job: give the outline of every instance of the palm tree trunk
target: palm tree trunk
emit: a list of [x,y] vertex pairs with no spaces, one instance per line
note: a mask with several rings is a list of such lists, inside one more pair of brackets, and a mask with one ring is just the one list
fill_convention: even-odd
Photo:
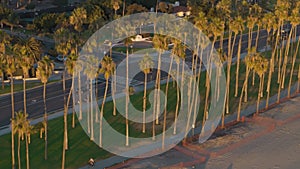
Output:
[[[98,81],[96,77],[95,82],[95,90],[96,100],[98,100]],[[99,122],[98,112],[97,114],[96,112],[95,118],[95,122]],[[92,87],[92,86],[91,85],[91,87]]]
[[[201,48],[200,55],[199,66],[197,78],[198,78],[196,84],[198,88],[200,84],[200,83],[202,68],[202,62],[203,52],[203,48]],[[200,100],[198,93],[195,93],[196,97],[195,99],[194,110],[194,120],[193,118],[194,123],[193,128],[195,128],[195,124],[196,122],[197,116],[196,116],[198,111],[197,109],[198,99]],[[199,91],[199,89],[198,91],[196,87],[195,89],[195,92]],[[197,74],[197,71],[196,72]]]
[[275,57],[277,46],[279,35],[279,33],[277,33],[275,41],[274,49],[272,51],[270,62],[270,66],[268,79],[267,88],[267,93],[266,104],[265,108],[267,109],[269,105],[270,91],[271,93],[270,89],[271,91],[270,86],[271,86],[272,74],[274,71]]
[[128,112],[129,96],[129,84],[128,80],[129,74],[129,64],[128,66],[129,56],[128,49],[127,47],[126,56],[126,95],[125,116],[126,116],[125,119],[126,123],[125,121],[126,125],[126,141],[125,145],[128,146],[129,146],[129,131],[128,116]]
[[126,15],[125,14],[125,10],[126,4],[125,0],[123,0],[123,7],[122,16]]
[[237,35],[235,33],[233,43],[231,48],[229,43],[229,48],[230,50],[227,62],[227,74],[226,89],[227,90],[226,95],[227,93],[226,98],[226,114],[230,113],[229,112],[229,106],[230,90],[230,75],[232,60],[233,51]]
[[[75,91],[72,91],[72,128],[75,128]],[[73,72],[72,79],[72,86],[74,86],[75,80],[75,72]],[[73,89],[75,88],[73,87],[72,87]]]
[[145,73],[144,84],[144,89],[143,104],[143,122],[142,126],[143,124],[142,128],[142,132],[145,133],[145,125],[146,121],[145,123],[146,119],[145,121],[146,117],[145,118],[146,105],[147,107],[146,103],[146,99],[147,85],[147,73]]
[[[72,86],[68,95],[68,99],[66,101],[64,105],[64,132],[63,136],[64,134],[63,144],[62,159],[62,169],[66,168],[65,167],[65,154],[66,154],[65,152],[68,148],[67,133],[67,119],[68,107],[71,95],[72,89],[73,86]],[[66,97],[65,94],[64,97]]]
[[115,76],[112,76],[112,77],[114,80],[112,86],[112,91],[113,105],[113,116],[116,116],[116,111],[117,113],[116,108],[115,94],[116,92],[116,69],[115,71]]
[[18,168],[21,169],[21,163],[20,150],[20,134],[18,134]]
[[166,122],[167,106],[168,91],[169,85],[170,76],[172,67],[173,60],[173,56],[171,56],[171,59],[168,72],[167,80],[166,85],[165,98],[164,113],[163,131],[162,140],[162,150],[164,150],[165,146],[165,138]]
[[177,65],[176,78],[177,83],[176,87],[177,97],[176,105],[175,114],[174,125],[174,129],[173,133],[174,135],[176,134],[177,126],[177,120],[179,108],[180,96],[180,92],[178,91],[180,91],[178,83],[179,83],[179,68],[180,70],[179,66],[179,62]]
[[236,75],[236,80],[235,93],[235,97],[239,96],[238,95],[239,78],[240,60],[241,49],[242,39],[242,31],[241,31],[239,39],[238,50],[237,56],[237,60]]
[[[288,89],[288,99],[290,96],[290,94],[292,81],[294,70],[295,65],[296,57],[298,53],[300,41],[299,39],[297,43],[296,50],[294,52],[293,56],[292,65],[291,69],[289,82]],[[297,29],[297,28],[298,27],[294,28]],[[296,30],[295,32],[297,32]]]
[[246,73],[244,83],[242,88],[240,97],[239,102],[238,110],[237,115],[237,121],[240,121],[241,107],[243,95],[244,91],[248,81],[247,80],[248,77],[250,72],[249,68],[246,68]]
[[103,128],[102,130],[103,122],[103,112],[105,101],[107,96],[108,84],[108,77],[106,80],[106,83],[104,95],[101,107],[100,118],[100,132],[99,141],[99,145],[101,145],[100,147],[102,147],[102,136],[103,134],[102,132]]
[[78,73],[78,89],[79,103],[79,118],[77,119],[82,120],[82,100],[81,85],[81,79],[80,70]]
[[27,108],[26,103],[26,84],[25,75],[24,73],[23,84],[23,102],[24,112],[26,115],[27,111],[27,109],[26,106]]
[[25,133],[25,137],[26,149],[26,168],[29,169],[30,168],[29,165],[30,167],[29,160],[29,148],[28,137],[27,133]]
[[260,34],[260,26],[258,24],[258,28],[256,38],[255,47],[257,50],[258,44],[258,42]]
[[[14,110],[15,112],[14,107],[14,87],[13,76],[11,73],[10,77],[11,77],[10,81],[11,79],[11,98],[12,114],[12,119],[14,119]],[[14,147],[14,135],[12,131],[11,134],[11,145],[12,151],[11,149],[12,153],[12,169],[15,169],[15,158],[14,153],[15,155],[14,150],[15,152]],[[15,128],[14,127],[13,123],[11,123],[11,129]]]
[[[86,115],[87,113],[87,121],[88,129],[88,133],[89,135],[91,131],[90,118],[90,107],[88,103],[89,101],[89,94],[86,94],[87,106]],[[86,85],[86,89],[89,90],[89,84],[87,81]]]
[[93,142],[94,138],[94,132],[93,130],[94,128],[93,119],[94,121],[93,116],[94,112],[93,101],[93,83],[92,81],[94,80],[90,79],[90,116],[91,122],[90,120],[91,130],[91,136],[90,140],[92,140]]
[[4,90],[4,86],[5,88],[4,83],[4,73],[2,71],[1,76],[2,86],[2,90]]
[[262,84],[263,86],[262,81],[262,76],[259,77],[260,80],[258,94],[257,101],[256,110],[256,114],[260,113],[259,112],[259,107],[261,95]]
[[160,76],[161,60],[161,54],[163,53],[159,52],[158,59],[158,63],[157,74],[156,78],[157,88],[156,94],[157,92],[156,97],[156,123],[158,126],[159,122],[160,106]]
[[44,83],[43,93],[44,109],[44,114],[45,130],[45,139],[44,137],[45,141],[45,148],[44,157],[46,161],[47,159],[47,140],[48,142],[47,137],[47,127],[48,123],[47,125],[48,121],[47,113],[46,98],[46,83]]

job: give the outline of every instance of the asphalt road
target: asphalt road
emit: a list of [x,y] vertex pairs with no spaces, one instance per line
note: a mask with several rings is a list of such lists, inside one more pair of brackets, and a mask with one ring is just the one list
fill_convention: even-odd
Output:
[[[29,115],[29,118],[33,118],[42,116],[44,112],[43,103],[43,87],[39,87],[27,91],[27,111]],[[54,112],[63,109],[63,101],[64,103],[62,84],[61,82],[51,84],[47,85],[47,108],[48,112]],[[4,96],[0,96],[0,127],[10,124],[11,112],[11,98],[9,94]],[[19,92],[14,94],[15,100],[15,111],[23,109],[23,92]],[[260,30],[260,36],[258,46],[259,49],[263,49],[265,47],[267,38],[267,32],[264,30]],[[115,53],[114,51],[113,56],[114,61],[118,64],[125,58],[125,54]],[[248,36],[246,33],[242,38],[242,53],[247,51],[248,40]],[[101,97],[103,94],[105,86],[104,79],[98,84],[99,96]],[[140,81],[143,81],[143,73],[139,73],[135,78]],[[187,62],[191,62],[192,59],[190,50],[187,54]],[[227,50],[228,42],[226,39],[223,44],[225,53]],[[238,36],[235,43],[236,46],[234,52],[234,56],[237,51],[237,47],[239,40],[239,36]],[[253,35],[252,45],[256,44],[255,43],[256,32],[254,32]],[[142,46],[146,47],[150,47],[153,45],[145,42]],[[67,80],[67,89],[69,89],[72,80]],[[134,44],[133,47],[141,47],[142,44]],[[296,29],[298,30],[297,34],[300,35],[300,29]],[[215,47],[219,47],[219,43],[216,43]]]

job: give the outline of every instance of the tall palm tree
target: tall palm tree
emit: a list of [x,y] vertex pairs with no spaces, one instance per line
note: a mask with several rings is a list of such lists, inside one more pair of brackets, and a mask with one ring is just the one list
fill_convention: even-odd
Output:
[[[8,53],[5,54],[5,70],[8,75],[9,75],[11,84],[10,87],[11,85],[11,109],[12,115],[11,113],[11,118],[14,119],[14,113],[15,109],[14,100],[14,82],[13,78],[15,71],[16,73],[17,63],[16,58],[10,53],[12,53],[11,49]],[[14,136],[12,131],[11,135],[11,139],[12,157],[12,167],[13,169],[15,168],[15,164],[14,147]],[[11,126],[12,130],[14,128],[14,124],[12,123],[11,122]]]
[[114,74],[116,65],[112,59],[112,58],[108,56],[104,56],[104,58],[100,61],[101,67],[99,71],[102,75],[103,74],[106,81],[106,83],[104,95],[101,107],[100,116],[100,137],[99,139],[102,146],[102,124],[103,116],[104,106],[107,95],[108,86],[109,82],[108,81],[110,77]]
[[24,126],[26,127],[24,127],[25,131],[25,136],[26,152],[26,168],[29,169],[30,167],[29,152],[29,145],[31,141],[31,134],[35,133],[34,127],[31,124],[30,126],[30,122],[31,121],[27,120],[28,115],[25,114],[26,122]]
[[264,75],[268,68],[268,64],[269,64],[267,59],[264,58],[259,54],[257,52],[256,56],[254,56],[255,61],[254,62],[253,70],[258,74],[260,80],[258,94],[256,110],[257,115],[259,112],[259,110],[260,98],[263,97],[263,89],[262,91],[264,84]]
[[[71,46],[70,40],[72,36],[68,29],[62,28],[57,29],[54,35],[55,45],[55,47],[56,51],[64,57],[65,57],[69,54]],[[62,168],[66,167],[65,166],[65,150],[69,149],[68,148],[68,137],[67,122],[68,102],[66,95],[66,87],[65,83],[66,69],[66,65],[65,68],[63,71],[62,82],[64,98],[64,128],[63,141],[62,160]],[[70,91],[69,95],[69,97],[71,93]]]
[[19,133],[18,134],[18,168],[21,169],[21,162],[20,149],[20,145],[21,137],[23,141],[24,140],[25,128],[24,130],[25,125],[24,127],[26,120],[24,114],[22,111],[18,111],[20,112],[15,112],[15,116],[16,115],[14,119],[12,119],[12,123],[14,124],[14,128],[12,130],[13,134]]
[[[73,49],[72,48],[70,56],[69,54],[66,61],[66,67],[68,74],[72,76],[72,82],[71,86],[72,90],[74,88],[75,78],[75,68],[78,56],[75,51],[75,49]],[[72,128],[75,128],[75,113],[74,109],[75,105],[75,99],[73,91],[72,92],[72,97],[73,101],[72,102],[73,104],[72,109],[73,107],[72,116]]]
[[12,131],[14,133],[18,133],[18,165],[19,169],[21,168],[20,153],[20,139],[24,140],[24,136],[25,136],[26,152],[26,168],[28,169],[30,168],[29,159],[29,153],[30,135],[35,132],[34,131],[33,126],[30,125],[30,121],[26,118],[28,118],[28,114],[24,112],[20,111],[19,112],[15,112],[16,114],[16,118],[12,119],[12,123],[14,123],[14,127]]
[[[146,117],[145,113],[146,111],[147,103],[147,99],[146,95],[147,91],[147,76],[151,71],[151,69],[154,65],[154,63],[152,59],[149,55],[150,54],[146,54],[143,58],[144,59],[140,60],[139,65],[141,71],[143,71],[144,75],[144,87],[143,104],[143,121],[142,132],[145,133]],[[168,82],[167,83],[168,85]]]
[[[93,128],[94,116],[93,118],[94,113],[93,94],[93,81],[98,75],[98,68],[99,60],[97,57],[93,56],[89,56],[85,64],[84,74],[86,75],[89,80],[89,87],[90,95],[89,93],[90,99],[90,112],[86,112],[90,114],[90,120],[91,132],[90,130],[91,135],[90,140],[94,140],[94,132]],[[100,143],[99,146],[102,147],[102,143]]]
[[[229,112],[229,107],[230,89],[230,77],[231,67],[232,61],[233,51],[235,44],[236,38],[239,32],[238,23],[235,23],[239,21],[232,20],[234,21],[229,22],[229,30],[228,49],[227,66],[227,72],[226,89],[226,114],[230,113]],[[234,32],[233,44],[231,44],[231,40],[232,34]],[[222,54],[221,55],[222,57]]]
[[262,12],[263,9],[256,3],[252,6],[253,11],[254,9],[254,14],[257,19],[257,29],[256,33],[257,31],[255,42],[255,48],[259,47],[258,46],[258,42],[260,34],[260,29],[263,25],[262,18],[263,17]]
[[[213,17],[211,22],[209,25],[209,30],[211,35],[213,35],[213,39],[211,48],[210,55],[212,55],[214,49],[215,43],[218,37],[220,37],[222,33],[223,33],[221,28],[224,23],[223,22],[223,21],[219,19],[221,18]],[[208,100],[210,92],[210,84],[211,66],[209,66],[206,71],[206,83],[205,81],[206,91],[205,102],[204,109],[203,124],[208,117]],[[213,57],[209,57],[208,62],[209,65],[211,65],[211,59],[209,59]]]
[[70,19],[70,24],[73,25],[75,30],[79,32],[83,31],[82,30],[82,26],[86,20],[87,18],[87,12],[84,7],[79,7],[72,11],[71,15],[69,19]]
[[48,119],[47,112],[46,95],[46,85],[48,81],[48,80],[52,74],[54,69],[54,64],[52,60],[50,60],[48,56],[44,56],[43,59],[38,62],[37,74],[36,74],[38,79],[40,79],[43,84],[43,93],[44,111],[44,124],[45,138],[45,153],[44,157],[46,161],[47,157],[47,141],[48,143],[47,136],[47,129]]
[[[269,104],[270,92],[271,83],[272,79],[272,73],[274,72],[275,60],[275,56],[279,35],[278,33],[276,34],[275,45],[272,45],[273,49],[272,50],[270,62],[268,78],[267,87],[266,91],[267,91],[266,105],[265,108],[268,108]],[[275,15],[270,13],[271,14],[265,14],[263,20],[265,26],[266,24],[265,28],[267,31],[268,35],[268,39],[270,39],[270,30],[271,32],[272,28],[275,33],[277,28],[278,29]],[[267,43],[268,45],[268,41],[267,39]]]
[[129,96],[129,84],[128,80],[129,72],[129,45],[133,44],[132,43],[132,42],[131,38],[126,38],[124,42],[124,43],[126,47],[126,85],[125,89],[126,95],[125,112],[126,134],[126,141],[125,145],[128,146],[129,144],[129,130],[128,113]]
[[[277,81],[279,85],[278,87],[277,104],[280,101],[281,89],[284,88],[285,80],[285,76],[286,68],[288,60],[288,55],[290,47],[289,48],[290,44],[289,41],[290,41],[293,30],[291,30],[289,35],[288,38],[284,54],[283,53],[283,44],[282,42],[280,50],[281,49],[279,53],[280,56],[278,64],[278,81]],[[282,0],[284,1],[278,1],[276,7],[275,14],[278,18],[280,27],[278,30],[282,30],[285,20],[289,19],[289,12],[290,4],[288,1]],[[282,61],[282,56],[284,56],[283,61],[283,63],[281,63]],[[281,14],[278,13],[281,12]]]
[[22,69],[23,75],[23,95],[24,101],[23,99],[24,105],[24,113],[27,113],[26,98],[26,79],[29,75],[29,69],[33,67],[34,62],[35,62],[40,59],[41,49],[40,43],[35,39],[33,37],[26,40],[22,39],[20,39],[18,43],[17,43],[13,46],[14,54],[19,57],[18,58],[19,65]]
[[252,48],[248,53],[244,60],[246,65],[246,71],[245,78],[241,92],[239,102],[237,116],[237,121],[240,121],[240,117],[242,101],[243,97],[247,96],[243,94],[246,94],[246,88],[248,81],[249,75],[254,66],[254,59],[253,61],[255,54],[256,56],[256,52],[255,48]]
[[238,29],[239,33],[240,31],[239,40],[238,47],[237,58],[236,75],[236,80],[235,93],[235,97],[239,96],[238,95],[239,78],[240,61],[241,50],[242,44],[242,39],[244,27],[244,21],[242,17],[240,16],[238,16],[235,20],[235,25]]
[[[284,22],[288,19],[289,13],[290,3],[286,0],[279,0],[281,1],[277,1],[277,3],[275,7],[275,14],[276,18],[278,21],[278,25],[276,39],[279,38],[280,33],[283,28]],[[281,88],[282,83],[280,82],[282,70],[281,71],[282,59],[282,55],[280,50],[280,52],[278,64],[278,77],[277,82]],[[278,93],[280,93],[280,89],[278,89]],[[284,46],[282,45],[281,45],[282,47]]]
[[161,66],[161,56],[163,52],[163,51],[168,49],[168,45],[167,40],[168,40],[166,36],[160,35],[155,34],[153,38],[153,44],[154,48],[158,51],[158,63],[156,77],[156,84],[155,84],[157,91],[154,96],[155,101],[154,106],[155,106],[154,111],[156,116],[156,120],[155,123],[158,124],[159,124],[159,119],[158,119],[160,108],[160,86],[161,70],[160,72]]

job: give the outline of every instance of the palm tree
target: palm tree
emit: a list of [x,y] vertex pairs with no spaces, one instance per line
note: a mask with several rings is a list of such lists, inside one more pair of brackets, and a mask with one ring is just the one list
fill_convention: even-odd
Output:
[[[271,46],[273,47],[270,62],[270,66],[268,78],[267,87],[266,91],[267,91],[266,105],[265,108],[268,108],[269,104],[270,93],[270,89],[272,77],[272,73],[274,72],[275,60],[275,55],[278,42],[279,34],[277,33],[275,41],[275,44]],[[276,21],[275,15],[271,14],[265,14],[263,20],[263,22],[266,21],[265,24],[266,25],[265,27],[267,31],[268,35],[268,39],[270,38],[269,35],[272,28],[275,33],[277,28],[278,29]],[[268,41],[267,39],[267,43],[268,45]]]
[[[229,30],[228,49],[227,66],[227,72],[226,89],[226,114],[230,113],[229,112],[229,107],[230,89],[230,75],[232,60],[233,51],[235,44],[236,38],[239,32],[238,21],[234,21],[236,20],[229,22]],[[233,32],[234,32],[233,44],[231,44],[232,31]],[[223,54],[222,53],[221,51],[221,57]]]
[[[248,33],[248,50],[250,50],[252,46],[252,42],[253,36],[252,38],[253,34],[253,30],[258,20],[259,19],[255,16],[253,16],[250,14],[251,15],[247,17],[247,21]],[[255,72],[253,72],[252,81],[252,86],[254,86],[255,78]],[[247,96],[248,86],[246,83],[246,88],[245,98],[247,101]]]
[[264,58],[259,54],[257,52],[256,56],[254,56],[255,61],[254,62],[253,70],[258,74],[260,80],[258,94],[256,110],[256,114],[260,113],[259,112],[259,110],[260,98],[263,97],[263,89],[262,91],[264,84],[264,75],[268,68],[268,64],[269,64],[267,59]]
[[[285,76],[286,68],[288,60],[288,55],[290,47],[289,48],[290,42],[289,44],[293,30],[291,29],[287,42],[284,54],[283,53],[282,54],[283,50],[280,50],[280,58],[278,64],[279,69],[278,70],[278,84],[279,84],[278,88],[277,103],[279,103],[280,99],[281,88],[284,88],[285,80]],[[290,6],[289,2],[282,1],[278,1],[277,4],[275,12],[275,15],[278,17],[280,28],[282,28],[277,30],[282,30],[283,28],[284,21],[290,18],[288,13]],[[284,63],[280,63],[282,62],[282,55],[284,55],[283,62]],[[280,49],[283,49],[283,42]],[[280,14],[279,16],[279,12],[283,12]],[[282,68],[281,66],[282,64]]]
[[235,97],[237,97],[238,93],[239,80],[239,76],[240,62],[240,58],[242,43],[242,39],[244,27],[244,21],[242,17],[240,16],[238,16],[235,20],[235,26],[237,27],[239,32],[240,32],[239,39],[238,47],[237,58],[236,76],[236,80],[235,93]]
[[115,17],[117,15],[117,11],[120,7],[121,2],[122,4],[121,0],[112,0],[111,2],[114,12]]
[[[5,56],[5,69],[6,73],[10,76],[11,88],[11,109],[12,113],[11,118],[14,119],[14,107],[15,109],[14,102],[14,83],[13,78],[14,74],[16,71],[17,66],[17,62],[13,55],[11,54],[6,53]],[[15,167],[14,147],[14,136],[12,131],[11,135],[11,139],[12,153],[12,168],[14,169]],[[11,126],[12,130],[14,128],[14,124],[12,123],[11,122]],[[10,50],[9,53],[12,53]]]
[[73,25],[75,30],[79,32],[83,31],[82,30],[82,26],[85,21],[87,18],[87,12],[84,7],[79,7],[72,11],[71,15],[69,19],[70,19],[70,24]]
[[17,112],[15,112],[16,116],[13,120],[12,118],[12,122],[14,125],[14,127],[12,131],[14,135],[15,134],[18,133],[18,168],[21,169],[21,162],[20,149],[20,145],[21,137],[23,141],[24,139],[24,135],[25,131],[24,126],[25,120],[26,120],[23,112],[21,111]]
[[[215,43],[218,37],[220,37],[222,33],[223,33],[221,28],[224,23],[219,19],[221,18],[213,17],[211,22],[209,25],[209,30],[211,35],[213,35],[213,39],[211,48],[210,55],[214,54],[213,53],[213,51],[215,44]],[[205,81],[206,91],[205,102],[204,109],[203,124],[208,117],[208,100],[210,92],[210,84],[211,66],[209,66],[206,71],[206,83]],[[208,63],[210,65],[211,65],[211,61],[209,58]],[[212,58],[211,56],[210,58]]]
[[48,56],[44,56],[43,59],[38,62],[37,74],[37,78],[40,79],[43,84],[43,93],[44,111],[44,123],[45,139],[45,161],[47,158],[47,141],[48,143],[47,136],[47,123],[48,119],[47,114],[46,94],[46,85],[50,76],[51,76],[54,69],[54,64],[52,60],[50,60]]
[[26,79],[29,75],[29,70],[33,65],[35,61],[39,60],[41,52],[41,49],[40,44],[37,40],[32,37],[31,39],[25,40],[20,39],[19,43],[18,43],[13,46],[14,54],[16,54],[18,57],[19,66],[22,68],[23,76],[23,95],[24,101],[23,99],[24,105],[24,113],[27,113],[26,98]]
[[[75,49],[73,49],[72,48],[70,56],[69,54],[66,61],[66,66],[68,74],[72,76],[72,83],[71,87],[72,89],[74,88],[75,78],[75,68],[78,56],[75,51]],[[72,128],[75,128],[75,113],[74,109],[75,105],[75,98],[73,92],[72,93],[72,97],[73,101],[71,102],[73,103],[72,110],[73,108],[72,115]]]
[[111,75],[112,76],[114,74],[116,65],[115,64],[112,59],[112,58],[108,56],[103,56],[105,57],[100,61],[101,67],[99,71],[102,75],[103,74],[106,81],[106,83],[104,95],[101,107],[100,116],[100,139],[99,139],[101,144],[99,145],[102,145],[102,124],[103,116],[104,106],[107,95],[108,86],[109,82],[108,81]]
[[29,145],[31,141],[30,136],[31,138],[31,134],[33,134],[35,132],[33,126],[30,125],[30,121],[28,119],[27,121],[27,116],[29,115],[25,115],[26,121],[25,125],[24,126],[25,132],[25,136],[26,152],[26,168],[28,169],[30,168],[29,155]]
[[[146,54],[143,58],[144,59],[140,60],[139,65],[141,72],[142,70],[145,76],[144,77],[144,88],[143,105],[143,123],[142,132],[145,133],[145,129],[146,121],[145,123],[146,118],[145,114],[147,105],[147,99],[146,95],[147,89],[147,73],[148,75],[151,71],[151,69],[154,65],[154,63],[152,59],[149,55],[150,54]],[[167,83],[168,85],[168,82]]]
[[255,43],[255,48],[259,47],[258,46],[258,42],[260,33],[260,29],[263,25],[262,18],[263,17],[262,14],[262,9],[257,3],[253,5],[252,8],[254,10],[255,14],[254,14],[257,19],[257,31]]
[[[276,39],[279,38],[279,35],[281,31],[283,28],[284,23],[288,18],[290,5],[288,1],[284,0],[280,1],[277,1],[277,3],[275,7],[275,15],[278,21],[278,24],[277,35]],[[278,65],[278,78],[277,82],[281,88],[282,83],[280,82],[281,76],[281,64],[282,56],[281,52],[278,53],[280,53]],[[280,93],[280,89],[278,89],[278,93]],[[282,46],[283,48],[283,45]]]
[[125,115],[126,134],[126,141],[125,145],[128,146],[129,144],[129,130],[128,113],[129,96],[129,81],[128,83],[129,69],[128,71],[129,67],[128,63],[129,61],[129,45],[133,44],[132,43],[131,38],[126,38],[124,42],[124,43],[126,47],[126,85],[125,89],[126,95]]
[[[55,44],[55,48],[58,53],[62,54],[63,57],[65,57],[69,54],[71,46],[70,39],[71,39],[71,35],[69,31],[67,29],[63,28],[59,28],[55,33],[54,36]],[[65,79],[66,71],[65,73],[66,66],[65,69],[63,71],[63,78],[62,82],[64,98],[64,127],[63,142],[62,161],[62,168],[66,167],[65,166],[65,150],[69,149],[68,148],[68,138],[67,121],[68,103],[68,101],[66,97],[66,90]],[[69,98],[72,90],[70,88]]]
[[16,114],[16,118],[12,119],[12,123],[14,123],[14,128],[12,129],[12,133],[18,133],[18,165],[19,169],[21,168],[20,153],[20,139],[24,140],[24,136],[25,136],[26,148],[26,168],[29,169],[30,164],[29,163],[29,152],[30,136],[33,132],[34,134],[33,126],[30,125],[30,121],[28,119],[27,121],[28,115],[28,114],[24,112],[20,111],[19,112],[15,112]]
[[[94,123],[93,114],[94,116],[93,105],[93,81],[98,75],[98,69],[99,59],[97,57],[93,56],[89,56],[85,64],[84,74],[86,75],[89,80],[89,85],[90,85],[89,89],[90,93],[90,112],[86,112],[90,114],[90,118],[91,134],[90,140],[94,141],[93,121]],[[99,146],[102,147],[102,143],[100,142]]]
[[159,124],[159,120],[158,118],[160,110],[160,81],[161,75],[160,77],[161,61],[161,56],[163,52],[163,51],[168,49],[167,37],[162,35],[159,35],[155,34],[153,38],[153,44],[154,48],[158,51],[158,62],[156,78],[156,84],[155,84],[157,91],[154,96],[155,101],[154,106],[155,106],[154,111],[156,115],[156,124]]
[[248,81],[249,75],[254,66],[254,59],[253,61],[255,54],[256,56],[256,52],[255,48],[252,48],[248,53],[244,60],[246,65],[246,71],[245,78],[241,92],[239,102],[237,116],[237,121],[240,121],[240,117],[242,101],[243,97],[247,96],[245,95],[246,96],[242,95],[245,93],[246,95],[246,88]]

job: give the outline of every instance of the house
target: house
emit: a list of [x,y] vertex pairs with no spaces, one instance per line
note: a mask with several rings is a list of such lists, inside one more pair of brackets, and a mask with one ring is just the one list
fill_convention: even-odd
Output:
[[174,6],[173,9],[173,13],[180,17],[186,16],[190,16],[191,14],[191,12],[189,8],[184,6]]

